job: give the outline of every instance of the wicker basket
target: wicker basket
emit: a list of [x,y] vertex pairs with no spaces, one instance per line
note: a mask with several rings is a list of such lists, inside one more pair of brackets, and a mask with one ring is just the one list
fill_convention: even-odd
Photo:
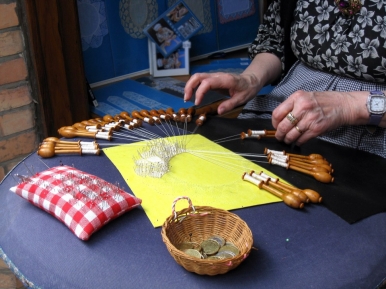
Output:
[[[245,222],[238,216],[225,210],[204,206],[194,207],[188,197],[179,197],[173,203],[173,212],[171,216],[167,218],[162,227],[161,233],[163,241],[171,255],[179,265],[183,266],[187,270],[202,275],[212,275],[223,274],[237,267],[249,254],[253,244],[253,239],[251,231]],[[177,245],[184,242],[195,242],[199,243],[215,234],[223,237],[226,241],[234,244],[240,250],[240,254],[232,258],[217,260],[195,258],[186,254],[182,251],[176,248]],[[176,212],[175,207],[176,202],[182,199],[186,199],[189,203],[189,207],[180,211]]]

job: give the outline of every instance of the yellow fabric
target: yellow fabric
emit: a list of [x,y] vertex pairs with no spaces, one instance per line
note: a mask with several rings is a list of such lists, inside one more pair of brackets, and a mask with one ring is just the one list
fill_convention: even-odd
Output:
[[[229,210],[252,206],[281,201],[280,199],[250,183],[242,180],[244,172],[250,173],[252,169],[257,172],[264,171],[274,176],[259,166],[232,152],[200,135],[168,137],[167,141],[179,141],[187,144],[186,148],[193,153],[182,153],[175,156],[170,160],[170,171],[160,178],[145,177],[135,174],[135,161],[138,157],[138,151],[149,143],[141,142],[104,149],[105,153],[121,173],[127,184],[136,196],[142,199],[142,206],[153,226],[157,227],[162,225],[166,218],[172,214],[172,203],[178,196],[187,196],[191,199],[194,206],[209,206]],[[188,206],[187,202],[179,202],[176,207],[177,212]],[[216,153],[210,154],[198,154],[200,150]],[[226,153],[219,156],[218,152]]]

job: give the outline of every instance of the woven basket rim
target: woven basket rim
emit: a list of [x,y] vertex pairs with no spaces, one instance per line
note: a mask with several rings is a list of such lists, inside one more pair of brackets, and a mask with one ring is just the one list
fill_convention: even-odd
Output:
[[[161,232],[162,238],[169,252],[175,260],[178,263],[186,269],[198,273],[195,269],[189,269],[186,267],[194,267],[196,263],[199,266],[213,266],[215,264],[222,268],[222,272],[218,272],[218,274],[226,272],[236,267],[249,255],[253,245],[253,235],[247,223],[236,214],[223,209],[216,208],[208,206],[196,206],[194,211],[190,208],[186,208],[176,212],[177,219],[174,214],[170,215],[165,221],[162,226]],[[187,220],[191,221],[201,216],[210,216],[212,214],[218,214],[221,213],[234,219],[239,223],[240,223],[248,241],[246,245],[239,248],[240,252],[237,256],[230,258],[220,260],[206,259],[199,259],[188,255],[177,248],[169,238],[168,233],[171,227],[177,224],[180,224]],[[209,275],[216,275],[216,272],[213,272]],[[224,269],[226,267],[229,269]]]

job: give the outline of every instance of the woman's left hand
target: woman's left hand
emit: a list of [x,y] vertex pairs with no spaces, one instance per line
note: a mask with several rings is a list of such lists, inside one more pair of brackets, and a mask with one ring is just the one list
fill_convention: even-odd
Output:
[[[358,107],[358,102],[363,101],[363,97],[356,94],[353,95],[348,92],[324,91],[326,92],[308,92],[299,90],[294,93],[274,110],[272,116],[272,123],[276,130],[276,138],[280,141],[287,143],[296,143],[296,145],[301,145],[310,139],[337,128],[343,125],[354,124],[358,124],[358,119],[361,113],[363,115],[363,109],[366,109],[364,104],[362,109]],[[361,122],[367,122],[364,118]]]

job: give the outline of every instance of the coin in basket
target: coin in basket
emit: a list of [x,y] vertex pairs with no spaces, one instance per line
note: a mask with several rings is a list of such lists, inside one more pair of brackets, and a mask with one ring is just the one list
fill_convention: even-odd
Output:
[[185,249],[187,250],[183,250],[183,252],[190,256],[195,257],[200,259],[204,258],[203,257],[199,251],[195,249]]
[[214,235],[216,236],[211,236],[211,237],[207,239],[212,240],[213,240],[219,243],[220,247],[224,246],[225,244],[225,239],[220,236]]
[[178,249],[182,251],[186,250],[187,249],[196,249],[197,251],[201,251],[201,247],[200,244],[193,242],[181,242],[183,243],[179,243],[176,247]]
[[202,249],[205,254],[208,255],[212,255],[216,254],[219,250],[220,249],[220,245],[216,241],[208,239],[209,240],[204,240],[201,244]]
[[222,251],[228,251],[232,252],[236,255],[238,255],[240,252],[238,248],[234,245],[230,243],[226,243],[224,246],[219,249],[220,253]]
[[222,260],[226,258],[224,256],[212,255],[214,256],[210,256],[206,259],[209,260]]
[[230,251],[219,251],[215,256],[219,257],[223,259],[232,258],[236,256],[237,255]]

